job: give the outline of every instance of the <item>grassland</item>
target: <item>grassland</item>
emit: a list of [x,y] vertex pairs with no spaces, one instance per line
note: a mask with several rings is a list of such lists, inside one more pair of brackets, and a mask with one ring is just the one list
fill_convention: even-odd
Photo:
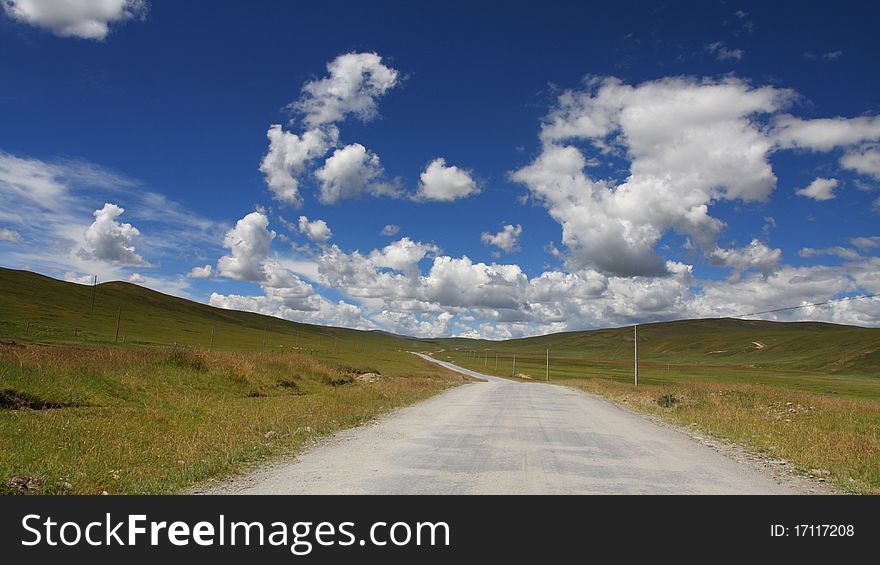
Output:
[[[93,494],[100,493],[166,493],[230,474],[277,455],[294,453],[315,438],[365,422],[382,413],[419,400],[462,382],[463,378],[407,353],[411,341],[384,334],[299,324],[253,314],[220,310],[167,296],[125,283],[108,283],[93,289],[22,272],[0,269],[0,492]],[[356,376],[366,373],[381,373],[376,382],[360,382]],[[120,338],[114,345],[116,316],[122,308]],[[212,349],[209,334],[213,325],[215,336]],[[94,289],[95,309],[90,309]]]
[[[66,283],[31,273],[0,268],[0,407],[0,488],[15,492],[171,492],[284,453],[293,453],[314,438],[353,425],[461,382],[459,377],[409,355],[406,350],[431,350],[436,356],[479,371],[502,376],[525,375],[540,381],[545,375],[546,350],[550,349],[550,382],[582,388],[628,406],[724,438],[771,457],[788,459],[803,472],[822,477],[847,492],[880,493],[880,330],[814,323],[785,324],[738,320],[692,320],[639,326],[640,387],[632,387],[633,328],[564,333],[502,342],[462,339],[415,340],[389,334],[300,324],[250,313],[222,310],[119,282],[92,287]],[[358,383],[355,375],[378,371],[383,377],[376,383]]]
[[845,492],[880,494],[880,334],[879,330],[810,323],[787,324],[736,320],[699,320],[639,326],[639,387],[633,386],[633,330],[629,328],[547,336],[501,342],[438,340],[435,356],[486,373],[511,377],[515,374],[541,381],[547,377],[546,352],[550,349],[550,383],[576,387],[611,399],[630,408],[706,432],[772,458],[780,458],[792,462],[800,472],[826,480]]

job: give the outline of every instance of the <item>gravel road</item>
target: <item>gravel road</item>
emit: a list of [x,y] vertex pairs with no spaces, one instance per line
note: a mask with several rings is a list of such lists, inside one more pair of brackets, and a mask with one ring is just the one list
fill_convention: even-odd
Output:
[[422,355],[425,359],[486,381],[456,387],[424,402],[397,411],[369,425],[339,433],[295,458],[225,482],[204,492],[230,494],[708,494],[795,494],[797,490],[780,484],[753,467],[731,459],[673,429],[667,428],[591,395],[564,387],[535,383],[521,383],[484,375]]

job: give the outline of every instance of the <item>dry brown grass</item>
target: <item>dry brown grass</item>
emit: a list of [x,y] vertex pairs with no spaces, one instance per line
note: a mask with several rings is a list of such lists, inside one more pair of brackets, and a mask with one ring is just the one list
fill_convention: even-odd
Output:
[[389,410],[424,398],[463,381],[463,377],[426,363],[406,353],[382,354],[394,361],[380,360],[388,369],[377,383],[355,383],[350,368],[338,368],[307,355],[239,354],[157,348],[131,349],[96,347],[0,345],[0,387],[68,407],[46,410],[0,410],[0,490],[17,493],[17,484],[32,476],[42,493],[169,493],[205,480],[230,474],[270,457],[294,452],[317,437],[359,424]]
[[[826,479],[846,492],[880,494],[880,403],[872,400],[827,396],[760,385],[695,383],[691,382],[671,385],[642,385],[638,387],[609,380],[597,379],[573,379],[557,383],[582,389],[611,399],[630,408],[662,417],[682,426],[691,426],[771,457],[785,459],[795,464],[799,471]],[[669,395],[678,400],[669,402]]]

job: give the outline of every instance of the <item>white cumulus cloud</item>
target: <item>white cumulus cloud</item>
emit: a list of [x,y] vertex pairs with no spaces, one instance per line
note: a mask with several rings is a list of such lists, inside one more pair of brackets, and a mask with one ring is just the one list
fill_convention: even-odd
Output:
[[326,243],[332,236],[332,232],[326,222],[320,219],[311,221],[305,216],[298,217],[298,230],[312,241],[319,243]]
[[772,134],[776,143],[782,148],[798,148],[819,151],[827,151],[837,147],[854,145],[862,142],[880,139],[880,116],[864,116],[853,118],[845,118],[841,117],[812,119],[806,120],[787,114],[776,118]]
[[208,279],[213,277],[214,271],[212,265],[208,264],[199,267],[195,267],[187,273],[187,277],[197,279]]
[[840,162],[841,166],[846,169],[853,170],[861,174],[880,180],[880,145],[870,144],[863,147],[849,151],[841,157]]
[[503,226],[502,230],[494,234],[487,232],[481,233],[481,241],[486,245],[491,245],[496,247],[507,253],[511,253],[519,250],[519,238],[522,232],[522,225],[515,225],[507,224]]
[[833,179],[818,177],[807,186],[803,188],[796,190],[797,195],[813,199],[819,201],[824,201],[834,199],[835,197],[834,189],[839,185],[838,179]]
[[[532,163],[514,172],[511,178],[526,185],[562,226],[562,241],[570,250],[569,268],[577,270],[590,265],[604,272],[629,276],[666,273],[665,261],[654,251],[657,243],[668,229],[691,237],[699,247],[710,250],[725,224],[708,213],[711,203],[721,200],[764,201],[772,193],[777,181],[767,157],[773,145],[754,118],[774,112],[790,97],[790,92],[769,87],[756,88],[734,77],[717,80],[686,78],[667,78],[631,86],[612,78],[591,80],[584,91],[565,91],[541,126],[542,152]],[[591,158],[605,158],[609,154],[621,154],[630,160],[628,177],[619,182],[603,178],[593,178],[584,171]]]
[[141,234],[139,230],[130,224],[115,220],[124,213],[124,209],[112,203],[106,203],[102,208],[94,212],[95,221],[86,229],[84,236],[84,244],[80,251],[83,256],[117,264],[133,266],[146,266],[149,264],[135,250],[134,241],[141,238]]
[[398,195],[397,187],[381,180],[384,173],[378,155],[369,151],[361,144],[355,143],[336,150],[325,162],[323,166],[315,172],[315,176],[321,183],[319,197],[321,202],[327,204],[334,204],[346,199],[355,199],[367,194],[375,196],[389,196],[393,197]]
[[469,172],[454,166],[447,166],[444,158],[437,158],[432,161],[421,174],[418,190],[414,197],[416,200],[448,202],[467,197],[479,192],[479,188]]
[[399,83],[399,71],[382,64],[382,57],[375,53],[348,53],[337,57],[326,66],[329,76],[305,83],[300,99],[291,104],[292,108],[303,115],[305,124],[310,128],[341,121],[350,113],[365,121],[374,118],[377,112],[376,101]]
[[248,214],[239,220],[233,229],[229,230],[224,239],[224,246],[230,250],[230,254],[222,257],[218,261],[218,275],[238,280],[263,281],[266,277],[263,268],[263,264],[268,257],[271,243],[277,234],[267,228],[269,223],[267,215],[259,210]]
[[299,189],[299,179],[310,162],[324,155],[337,142],[338,132],[335,127],[317,128],[309,130],[300,135],[283,130],[281,125],[276,124],[269,127],[267,134],[270,143],[268,152],[264,157],[260,165],[260,171],[264,173],[267,184],[275,199],[297,207],[301,206],[303,201]]
[[110,25],[131,19],[145,17],[149,4],[144,0],[0,0],[4,11],[13,19],[49,30],[56,35],[63,37],[76,37],[85,39],[104,40],[110,31]]
[[713,265],[728,267],[737,272],[741,272],[752,269],[757,269],[763,272],[770,272],[776,269],[782,257],[782,251],[777,248],[771,248],[757,239],[753,239],[749,245],[739,248],[717,248],[707,253],[707,257]]

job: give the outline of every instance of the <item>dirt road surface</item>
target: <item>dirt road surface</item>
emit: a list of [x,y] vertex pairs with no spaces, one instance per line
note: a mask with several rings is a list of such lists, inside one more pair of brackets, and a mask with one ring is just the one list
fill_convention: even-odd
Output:
[[397,411],[369,425],[339,433],[295,458],[225,482],[204,492],[231,494],[690,494],[796,494],[792,486],[784,486],[749,465],[739,463],[673,429],[658,424],[591,395],[563,387],[537,383],[522,383],[480,374],[422,355],[425,359],[485,381],[459,386],[421,403]]

